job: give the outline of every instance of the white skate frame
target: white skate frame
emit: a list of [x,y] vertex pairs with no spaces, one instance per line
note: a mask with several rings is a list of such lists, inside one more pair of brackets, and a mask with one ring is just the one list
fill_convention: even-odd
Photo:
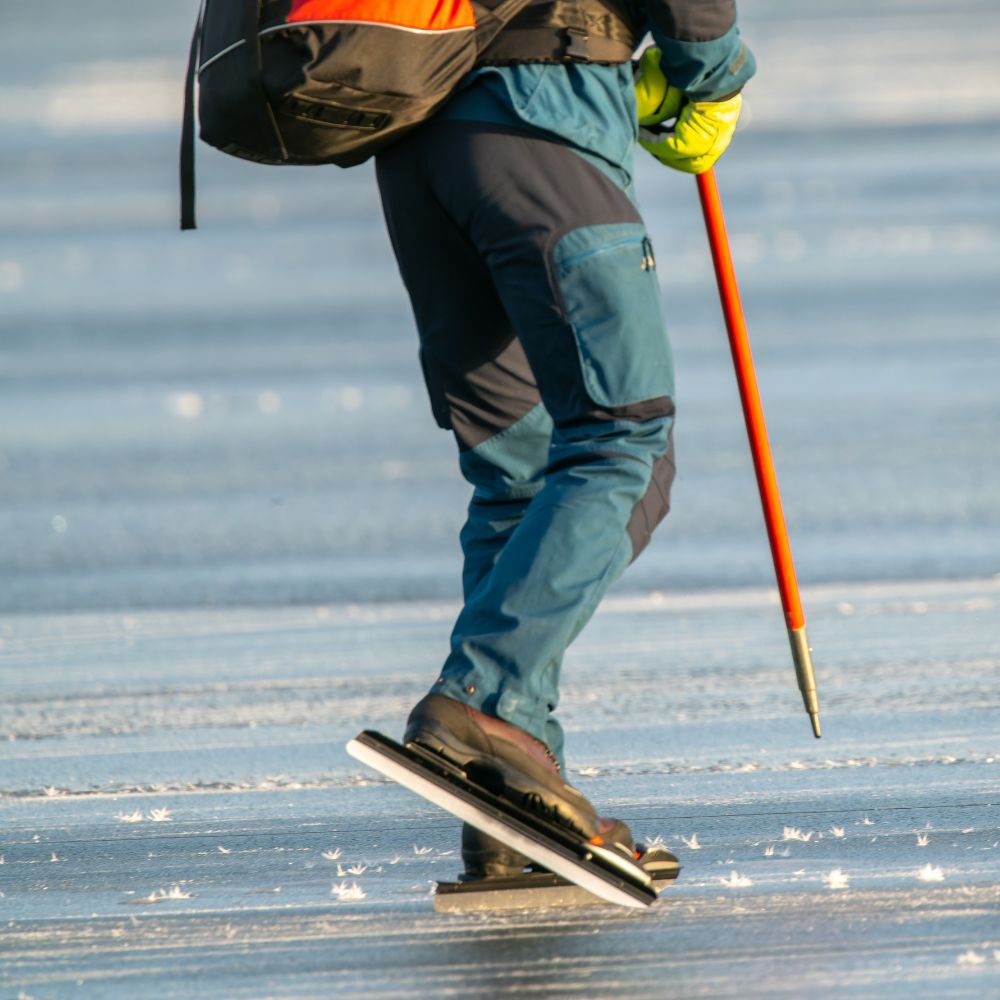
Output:
[[[353,738],[346,746],[348,753],[356,759],[462,820],[505,843],[534,861],[607,902],[634,909],[645,909],[656,899],[655,890],[648,900],[638,898],[577,864],[562,854],[529,838],[515,828],[479,810],[471,803],[464,801],[421,775],[388,758],[381,752]],[[614,867],[620,867],[614,852],[590,844],[587,849]],[[634,873],[630,870],[621,877],[634,877]],[[652,880],[646,876],[647,885],[652,888]]]

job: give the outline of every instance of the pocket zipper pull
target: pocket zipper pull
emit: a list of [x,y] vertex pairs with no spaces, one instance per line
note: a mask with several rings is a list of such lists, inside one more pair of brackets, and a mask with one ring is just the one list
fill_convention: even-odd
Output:
[[649,270],[655,270],[656,264],[653,252],[652,242],[647,236],[643,240],[643,253],[642,268],[644,271]]

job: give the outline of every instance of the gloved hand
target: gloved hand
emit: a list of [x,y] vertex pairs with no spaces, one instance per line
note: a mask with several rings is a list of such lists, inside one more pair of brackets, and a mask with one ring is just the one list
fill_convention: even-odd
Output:
[[660,66],[661,51],[656,47],[651,47],[644,50],[638,62],[633,64],[634,68],[633,76],[638,108],[638,122],[640,126],[656,125],[678,116],[684,101],[684,94],[677,88],[670,86]]
[[720,101],[697,101],[684,103],[684,97],[677,89],[669,85],[659,65],[660,50],[653,48],[645,51],[639,61],[636,87],[640,126],[654,125],[676,116],[676,122],[672,130],[658,132],[640,127],[639,144],[664,164],[680,171],[697,174],[709,170],[726,149],[733,135],[743,100],[738,93]]

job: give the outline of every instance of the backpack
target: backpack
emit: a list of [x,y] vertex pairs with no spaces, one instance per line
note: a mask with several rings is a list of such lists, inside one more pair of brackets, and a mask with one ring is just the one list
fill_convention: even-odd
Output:
[[443,104],[497,34],[532,0],[203,0],[191,43],[186,81],[180,169],[182,229],[195,229],[194,196],[195,90],[197,81],[200,136],[205,142],[229,154],[263,163],[357,165],[422,121]]

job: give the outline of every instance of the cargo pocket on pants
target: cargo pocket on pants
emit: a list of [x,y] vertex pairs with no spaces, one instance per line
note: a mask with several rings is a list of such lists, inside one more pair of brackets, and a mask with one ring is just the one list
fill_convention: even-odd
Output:
[[673,365],[665,328],[651,243],[642,224],[623,223],[599,225],[574,230],[561,237],[552,250],[552,263],[566,318],[574,333],[586,395],[599,407],[618,408],[673,394]]

